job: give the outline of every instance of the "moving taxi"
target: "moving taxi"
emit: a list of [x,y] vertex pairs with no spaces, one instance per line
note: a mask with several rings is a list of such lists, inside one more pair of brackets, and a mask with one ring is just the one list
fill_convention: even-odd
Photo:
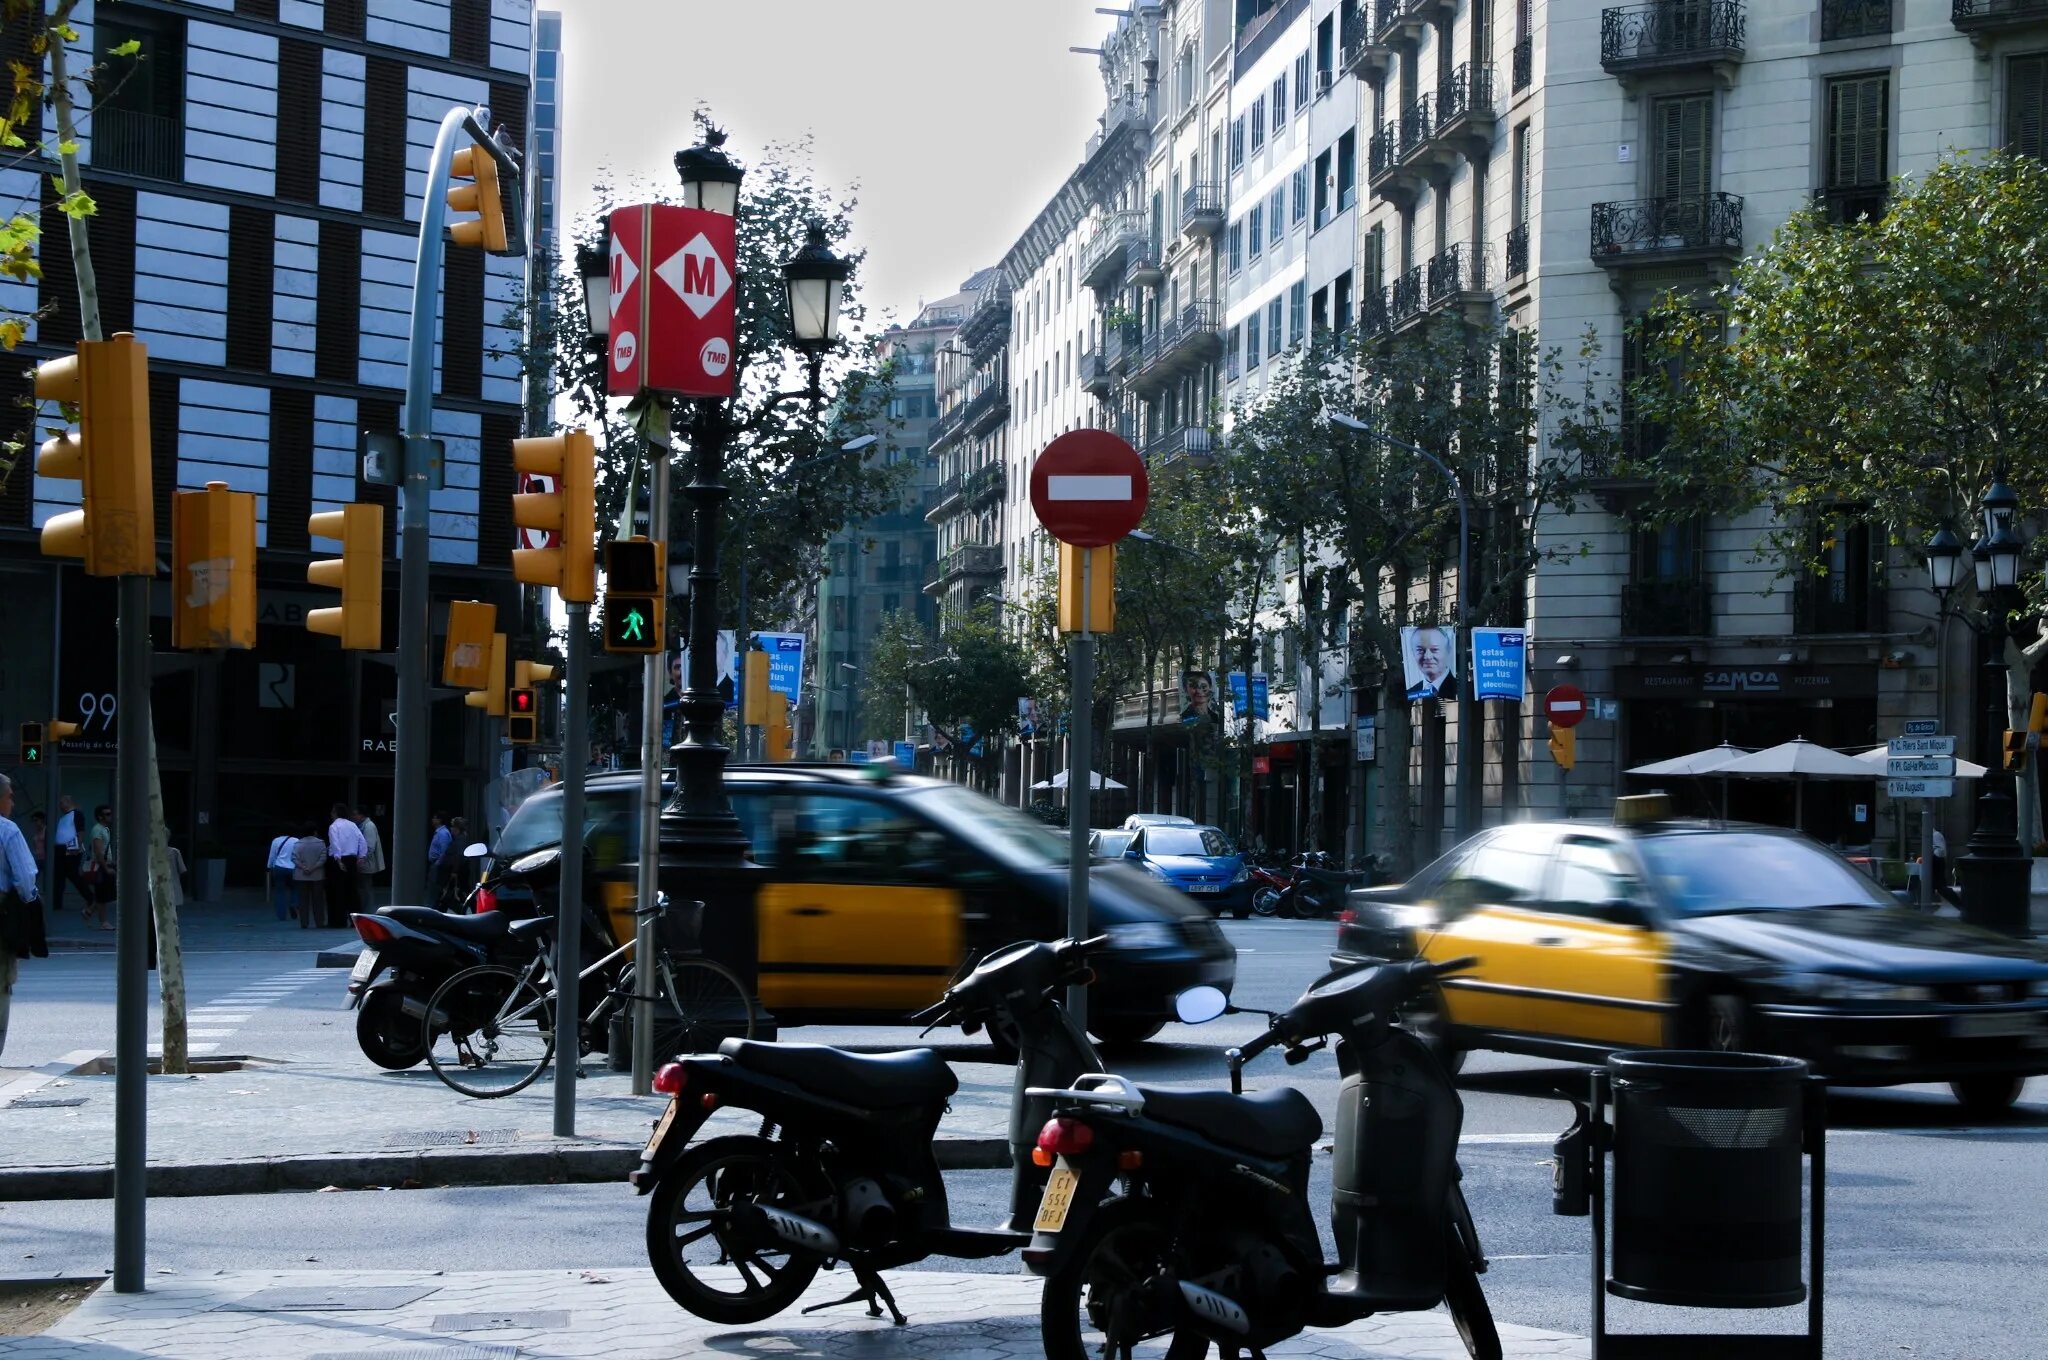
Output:
[[[891,773],[887,765],[729,766],[724,787],[750,844],[744,921],[707,924],[705,949],[754,984],[759,1005],[776,1026],[816,1023],[897,1023],[936,1000],[963,964],[989,950],[1024,938],[1055,939],[1065,935],[1069,837],[982,795],[945,781]],[[1194,985],[1233,986],[1236,954],[1204,907],[1124,863],[1090,863],[1091,927],[1111,942],[1094,956],[1088,1028],[1106,1045],[1143,1041],[1173,1019],[1173,998]],[[638,775],[592,778],[587,788],[586,839],[596,890],[588,899],[611,913],[619,939],[628,935],[639,840]],[[512,816],[495,847],[540,847],[560,841],[561,797],[558,786],[533,795]],[[694,885],[670,863],[678,808],[671,802],[664,815],[662,887],[675,899]]]
[[1904,908],[1841,858],[1797,833],[1768,827],[1664,820],[1661,800],[1626,799],[1617,823],[1563,822],[1512,825],[1481,833],[1424,868],[1404,885],[1355,891],[1333,963],[1383,958],[1476,956],[1479,966],[1444,983],[1434,1006],[1410,1020],[1454,1067],[1466,1050],[1486,1049],[1581,1060],[1624,1048],[1678,1047],[1775,1052],[1804,1058],[1832,1081],[1853,1086],[1943,1081],[1973,1114],[2002,1112],[2016,1100],[2027,1077],[2048,1072],[2048,948]]

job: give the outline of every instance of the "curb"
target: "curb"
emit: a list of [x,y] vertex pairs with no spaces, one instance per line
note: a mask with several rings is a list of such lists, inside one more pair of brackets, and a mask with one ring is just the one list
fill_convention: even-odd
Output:
[[331,949],[323,949],[317,954],[315,966],[319,968],[353,968],[363,948],[360,942]]
[[[433,1188],[622,1182],[640,1164],[640,1145],[608,1144],[322,1155],[153,1164],[148,1169],[147,1194],[153,1198],[319,1191],[328,1187],[351,1190],[413,1185]],[[0,1168],[0,1202],[112,1198],[114,1169],[107,1165]],[[935,1139],[933,1146],[939,1167],[948,1170],[1004,1170],[1012,1165],[1006,1137]]]

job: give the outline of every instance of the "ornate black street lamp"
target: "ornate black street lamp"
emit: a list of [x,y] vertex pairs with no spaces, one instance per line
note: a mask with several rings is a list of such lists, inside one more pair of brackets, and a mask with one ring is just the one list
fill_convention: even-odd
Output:
[[[2003,733],[2006,722],[2006,666],[2004,654],[2008,633],[2008,616],[2018,605],[2017,589],[2025,543],[2012,526],[2020,503],[2000,468],[1982,501],[1982,534],[1970,550],[1975,581],[1984,610],[1988,652],[1985,682],[1990,695],[1987,717],[1986,771],[1977,805],[1977,823],[1966,852],[1957,862],[1962,914],[1969,922],[2004,933],[2023,936],[2029,928],[2031,855],[2019,840],[2015,777],[2004,769]],[[1935,569],[1930,543],[1930,577]]]

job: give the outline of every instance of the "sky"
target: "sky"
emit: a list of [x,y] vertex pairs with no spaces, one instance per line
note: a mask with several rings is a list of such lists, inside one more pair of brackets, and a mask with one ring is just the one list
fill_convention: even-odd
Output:
[[536,0],[563,15],[564,115],[561,155],[566,224],[598,208],[591,186],[600,178],[674,187],[673,153],[694,141],[692,109],[707,102],[744,164],[766,144],[813,136],[816,171],[830,189],[856,189],[855,240],[870,251],[864,286],[873,316],[908,321],[921,303],[948,295],[974,270],[999,262],[1077,163],[1104,103],[1097,59],[1067,49],[1098,46],[1115,19],[1095,12],[1097,0]]

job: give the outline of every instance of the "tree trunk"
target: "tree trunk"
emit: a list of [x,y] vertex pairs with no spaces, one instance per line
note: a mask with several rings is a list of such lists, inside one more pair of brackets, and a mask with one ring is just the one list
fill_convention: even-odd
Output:
[[[157,935],[158,972],[162,1018],[162,1071],[167,1075],[187,1072],[188,1058],[185,993],[178,921],[170,867],[153,719],[146,729],[149,821],[148,840],[150,894]],[[62,0],[49,17],[50,90],[60,144],[61,185],[66,196],[81,188],[76,152],[62,149],[77,142],[75,112],[68,82],[67,44],[54,30],[68,23],[78,0]],[[87,219],[67,215],[69,244],[79,294],[82,338],[95,341],[103,339]],[[134,910],[134,904],[122,904],[125,910]]]
[[1376,756],[1381,808],[1386,827],[1394,882],[1406,877],[1414,867],[1415,821],[1409,798],[1408,771],[1413,742],[1412,709],[1400,680],[1403,672],[1399,627],[1376,615],[1366,625],[1374,645],[1378,647],[1388,680],[1382,684]]

